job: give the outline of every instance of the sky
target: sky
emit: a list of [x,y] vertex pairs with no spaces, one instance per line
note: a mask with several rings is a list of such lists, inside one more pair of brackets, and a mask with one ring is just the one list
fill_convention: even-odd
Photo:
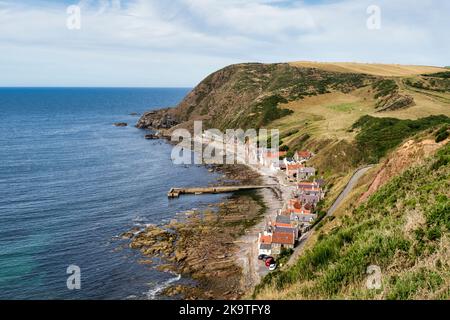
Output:
[[[450,1],[442,0],[307,0],[298,1],[276,0],[68,0],[62,1],[0,0],[0,86],[151,87],[193,87],[209,74],[230,64],[246,62],[330,61],[408,64],[450,66]],[[79,8],[80,20],[69,8]]]

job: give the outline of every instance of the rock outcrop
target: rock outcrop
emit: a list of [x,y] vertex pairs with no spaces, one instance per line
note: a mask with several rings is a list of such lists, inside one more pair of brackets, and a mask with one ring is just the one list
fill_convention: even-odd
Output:
[[390,111],[407,108],[415,105],[415,102],[413,97],[409,95],[404,95],[397,93],[399,92],[395,92],[379,99],[376,104],[377,112]]
[[162,110],[146,112],[139,120],[136,125],[137,128],[144,129],[168,129],[176,126],[179,122],[176,117],[173,113],[174,110],[168,109],[162,109]]

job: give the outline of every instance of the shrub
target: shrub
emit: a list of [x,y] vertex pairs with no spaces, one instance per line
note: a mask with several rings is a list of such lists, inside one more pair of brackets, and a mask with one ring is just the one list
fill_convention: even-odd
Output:
[[436,136],[436,143],[442,142],[442,141],[446,140],[449,136],[450,135],[448,131],[446,131],[441,133]]
[[293,113],[293,111],[288,109],[281,109],[277,107],[281,103],[287,103],[288,100],[278,95],[273,95],[266,98],[255,106],[255,111],[261,112],[261,117],[259,123],[259,127],[264,126],[268,124],[273,121]]
[[441,129],[437,131],[435,135],[436,139],[435,138],[436,143],[443,141],[449,137],[448,126],[446,125],[441,128]]
[[289,147],[286,145],[284,145],[279,148],[281,152],[282,151],[289,151]]
[[378,98],[387,96],[397,91],[399,87],[395,81],[390,79],[384,79],[386,80],[381,80],[377,82],[373,85],[373,88],[378,92],[375,94],[375,98]]
[[446,71],[445,72],[441,72],[430,74],[426,74],[422,76],[429,77],[433,77],[437,78],[450,79],[450,72]]
[[361,118],[353,125],[353,129],[361,129],[356,138],[357,147],[362,153],[364,162],[375,163],[379,161],[382,157],[386,155],[388,151],[399,145],[404,139],[424,130],[443,124],[450,124],[450,118],[443,115],[437,116],[431,116],[415,120],[402,120],[394,118],[377,118],[366,115]]

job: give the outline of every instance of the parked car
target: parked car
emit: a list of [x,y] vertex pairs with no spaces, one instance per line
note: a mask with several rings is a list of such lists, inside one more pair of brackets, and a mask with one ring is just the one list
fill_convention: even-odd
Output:
[[269,259],[266,259],[265,263],[266,267],[267,267],[269,268],[271,264],[272,264],[276,261],[271,257],[267,258]]
[[264,254],[262,254],[258,256],[258,260],[265,260],[268,256]]
[[266,255],[263,260],[263,261],[267,261],[269,259],[275,259],[271,256],[268,256]]
[[277,267],[277,264],[276,263],[272,263],[269,267],[270,272],[271,271],[275,271]]

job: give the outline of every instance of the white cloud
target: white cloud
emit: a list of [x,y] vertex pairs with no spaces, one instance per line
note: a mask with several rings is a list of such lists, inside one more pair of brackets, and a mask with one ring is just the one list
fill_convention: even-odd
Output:
[[0,1],[0,85],[65,85],[166,86],[193,85],[209,73],[228,64],[247,61],[339,60],[440,65],[448,63],[449,42],[447,31],[450,25],[445,13],[450,11],[450,3],[442,1],[429,1],[384,0],[376,1],[382,10],[382,30],[367,30],[366,25],[366,9],[374,1],[325,1],[321,4],[312,5],[302,1],[234,0],[175,0],[171,1],[149,0],[122,1],[120,7],[102,6],[104,2],[84,0],[82,4],[82,30],[72,31],[66,29],[66,4],[18,2]]

